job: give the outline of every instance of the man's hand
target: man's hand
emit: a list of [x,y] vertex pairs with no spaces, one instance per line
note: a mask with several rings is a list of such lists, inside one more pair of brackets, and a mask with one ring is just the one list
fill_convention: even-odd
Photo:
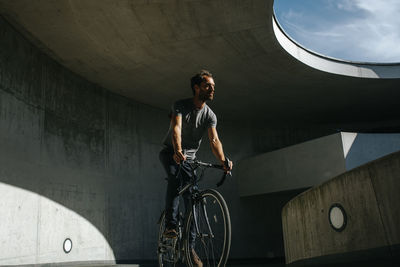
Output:
[[225,172],[228,173],[232,170],[233,166],[233,162],[226,158],[224,164],[223,164]]
[[178,164],[182,163],[181,162],[186,160],[186,156],[183,154],[181,150],[179,150],[175,152],[173,156],[174,161]]

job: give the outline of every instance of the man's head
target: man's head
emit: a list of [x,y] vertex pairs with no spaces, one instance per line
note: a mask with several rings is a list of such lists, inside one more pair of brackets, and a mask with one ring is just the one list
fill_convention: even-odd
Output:
[[201,71],[191,78],[191,85],[193,93],[194,96],[198,96],[200,100],[205,101],[209,100],[213,100],[214,95],[214,91],[215,85],[212,75],[209,71],[205,70],[201,70]]

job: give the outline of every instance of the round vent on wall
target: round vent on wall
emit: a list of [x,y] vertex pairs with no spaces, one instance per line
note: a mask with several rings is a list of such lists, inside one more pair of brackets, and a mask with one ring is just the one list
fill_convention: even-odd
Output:
[[65,253],[69,253],[72,249],[72,240],[69,238],[65,239],[65,240],[63,244],[63,249]]
[[346,226],[347,222],[347,217],[346,213],[344,209],[340,204],[336,203],[332,205],[331,206],[329,210],[329,222],[331,226],[335,231],[340,232],[344,230]]

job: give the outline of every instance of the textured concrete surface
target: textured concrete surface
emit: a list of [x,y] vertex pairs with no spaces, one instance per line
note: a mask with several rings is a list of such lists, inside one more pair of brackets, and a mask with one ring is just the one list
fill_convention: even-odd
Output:
[[[101,260],[153,260],[156,256],[157,219],[163,207],[165,188],[164,174],[158,159],[161,142],[169,124],[168,111],[148,106],[110,92],[74,74],[42,53],[19,34],[6,22],[0,18],[0,174],[1,194],[8,197],[6,201],[1,201],[0,217],[4,218],[0,233],[0,264],[23,264],[80,261],[87,258]],[[220,190],[229,204],[233,230],[231,253],[232,259],[276,257],[283,257],[283,246],[280,211],[284,204],[299,192],[289,192],[253,197],[240,198],[235,173]],[[219,133],[227,153],[234,161],[311,139],[333,132],[329,129],[304,127],[298,128],[287,125],[273,128],[264,126],[255,128],[245,123],[240,127],[221,118],[218,125]],[[209,171],[202,187],[214,186],[221,174],[216,171]],[[198,158],[212,161],[213,157],[205,139]],[[71,253],[66,255],[61,248],[66,237],[72,238],[73,246]],[[260,214],[258,206],[261,201],[271,212]]]
[[[285,246],[286,263],[291,263],[316,259],[328,261],[370,259],[374,260],[381,258],[386,260],[399,259],[400,229],[400,197],[398,193],[400,188],[400,151],[385,157],[347,172],[321,185],[303,193],[292,200],[283,208],[282,217]],[[330,206],[336,203],[342,205],[347,215],[347,225],[341,232],[336,231],[331,227],[328,219]]]
[[346,171],[340,132],[336,134],[323,137],[295,145],[241,160],[237,165],[237,172],[241,196],[246,196],[291,190],[295,190],[312,187],[330,179]]
[[[51,267],[55,266],[60,267],[158,267],[159,265],[155,263],[127,264],[106,264],[84,263],[69,263],[71,264],[51,265],[43,265],[46,267]],[[283,263],[261,263],[257,264],[253,263],[249,263],[243,262],[244,263],[230,264],[225,265],[228,267],[242,266],[249,267],[260,267],[264,266],[273,267],[282,267],[286,265]],[[186,267],[186,265],[178,265],[175,267]]]
[[[2,195],[10,197],[1,202],[1,217],[5,218],[1,230],[1,264],[41,263],[67,261],[128,259],[155,258],[156,222],[161,211],[164,194],[164,176],[157,160],[161,140],[168,123],[164,112],[111,93],[96,85],[90,83],[70,72],[38,51],[3,21],[1,21],[0,56],[0,143],[2,148],[0,152]],[[62,243],[67,236],[73,240],[73,249],[67,256],[62,249]]]
[[235,116],[232,120],[244,120],[259,124],[290,122],[300,125],[307,123],[329,123],[332,127],[356,132],[378,128],[393,127],[399,129],[400,112],[397,100],[400,96],[398,79],[363,79],[326,73],[307,66],[293,57],[281,47],[275,36],[272,23],[273,1],[258,0],[236,1],[215,0],[175,1],[92,0],[86,1],[75,0],[43,1],[19,0],[12,1],[2,0],[0,4],[0,14],[7,18],[21,32],[59,62],[74,72],[107,89],[143,103],[166,110],[175,99],[186,96],[190,91],[188,77],[201,68],[207,68],[216,74],[216,92],[215,109],[221,118]]
[[340,174],[374,160],[394,152],[400,151],[400,134],[383,134],[343,133],[343,132],[318,138],[305,142],[266,153],[262,153],[255,156],[246,158],[237,162],[236,167],[236,171],[240,188],[239,192],[241,196],[246,196],[306,188],[318,185]]
[[[218,76],[216,101],[212,105],[219,118],[219,133],[228,155],[235,161],[333,133],[338,126],[353,129],[372,129],[390,126],[389,130],[398,129],[398,80],[367,80],[330,75],[306,67],[285,53],[274,38],[270,20],[272,1],[127,1],[0,1],[0,173],[1,193],[9,197],[0,210],[0,217],[7,218],[0,229],[0,252],[1,264],[71,261],[94,257],[98,260],[151,260],[155,258],[156,222],[162,209],[165,189],[164,174],[157,159],[161,140],[168,126],[167,109],[176,98],[191,96],[188,78],[201,67],[208,67]],[[285,203],[301,191],[294,191],[239,198],[237,177],[233,176],[220,190],[229,204],[233,229],[231,258],[276,258],[284,255],[280,212]],[[63,239],[73,236],[73,251],[67,255],[62,251]],[[202,187],[213,186],[221,174],[210,171]],[[205,160],[213,160],[205,141],[198,157]],[[260,203],[268,211],[260,214]],[[313,125],[316,121],[324,126]]]

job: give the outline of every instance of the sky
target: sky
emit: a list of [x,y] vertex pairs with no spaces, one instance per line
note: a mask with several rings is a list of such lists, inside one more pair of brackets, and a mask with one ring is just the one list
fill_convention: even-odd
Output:
[[361,62],[368,62],[389,63],[400,62],[400,0],[275,0],[274,5],[275,14],[280,25],[289,36],[304,47],[320,54],[339,59]]

